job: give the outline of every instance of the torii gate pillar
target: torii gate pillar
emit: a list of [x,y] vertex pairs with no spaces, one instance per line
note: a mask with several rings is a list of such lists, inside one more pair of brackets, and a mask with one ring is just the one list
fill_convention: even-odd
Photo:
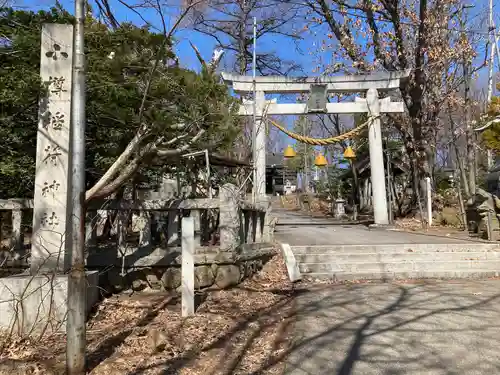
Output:
[[369,111],[369,115],[374,118],[369,125],[368,135],[369,137],[369,144],[370,166],[373,197],[374,221],[376,225],[389,225],[386,186],[384,168],[383,149],[380,114],[380,104],[377,90],[372,88],[367,91],[366,100]]
[[256,91],[256,113],[255,122],[253,125],[253,130],[255,133],[255,142],[253,145],[254,151],[253,149],[254,165],[255,169],[254,173],[254,195],[255,199],[259,200],[265,197],[266,191],[266,127],[263,118],[263,114],[266,102],[265,99],[265,93],[262,91]]

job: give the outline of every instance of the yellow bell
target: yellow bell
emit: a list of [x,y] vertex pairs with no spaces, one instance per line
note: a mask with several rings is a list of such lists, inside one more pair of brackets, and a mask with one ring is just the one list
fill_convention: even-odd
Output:
[[353,149],[349,146],[345,149],[345,150],[343,155],[345,159],[353,159],[357,156],[356,155]]
[[287,158],[292,158],[296,156],[296,153],[294,149],[289,145],[288,145],[284,152],[284,157]]
[[318,153],[315,159],[315,165],[318,167],[323,167],[327,165],[327,161],[325,157],[325,156],[320,153]]

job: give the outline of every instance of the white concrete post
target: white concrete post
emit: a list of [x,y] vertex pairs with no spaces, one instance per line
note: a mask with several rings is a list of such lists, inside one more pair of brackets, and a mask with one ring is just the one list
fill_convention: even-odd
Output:
[[426,183],[426,200],[427,216],[428,226],[432,226],[432,196],[431,185],[431,181],[430,177],[425,177]]
[[14,209],[11,214],[12,220],[12,229],[11,248],[16,251],[21,252],[24,247],[24,239],[22,227],[22,214],[23,214],[21,209]]
[[64,271],[68,269],[70,259],[69,254],[65,254],[65,238],[69,221],[68,207],[69,149],[70,142],[69,129],[71,105],[73,30],[73,26],[68,24],[43,24],[42,29],[40,75],[43,83],[47,85],[47,94],[40,101],[37,141],[32,244],[31,255],[31,269],[33,273],[40,269],[52,271]]
[[182,318],[193,315],[195,311],[194,300],[194,254],[195,250],[194,231],[194,219],[191,217],[184,217],[182,220],[182,245],[181,249],[182,253],[181,279],[182,277],[181,292],[182,295],[181,300]]
[[257,200],[265,195],[266,189],[265,179],[266,177],[266,130],[265,121],[263,121],[263,113],[265,109],[265,93],[262,91],[256,91],[256,105],[255,107],[257,112],[256,119],[254,126],[255,136],[254,155],[253,155],[255,163],[255,182],[254,180],[255,192],[254,196]]
[[166,215],[168,220],[167,225],[167,246],[174,246],[178,242],[179,216],[179,211],[177,210],[169,210]]
[[380,115],[380,105],[378,97],[378,91],[375,89],[368,89],[366,99],[370,116],[376,116],[369,126],[369,148],[371,172],[371,180],[373,192],[373,198],[374,220],[375,224],[382,225],[389,225],[386,189],[384,167],[383,150]]
[[140,211],[139,218],[140,220],[138,221],[139,225],[139,248],[143,248],[151,246],[152,242],[151,223],[151,217],[150,212],[146,211]]

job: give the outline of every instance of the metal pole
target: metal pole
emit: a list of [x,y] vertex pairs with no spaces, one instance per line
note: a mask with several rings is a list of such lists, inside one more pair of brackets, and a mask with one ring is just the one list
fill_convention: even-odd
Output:
[[[306,143],[304,143],[304,192],[307,193],[309,192],[309,187],[308,168],[308,148]],[[303,133],[305,137],[306,135],[307,121],[307,118],[305,118],[303,124]]]
[[[495,36],[495,29],[493,25],[493,0],[489,0],[489,42],[491,43],[490,50],[489,68],[488,75],[488,84],[487,99],[486,112],[491,102],[493,88],[493,73],[494,59],[496,39]],[[493,159],[492,152],[489,148],[487,151],[487,167],[489,171],[493,166]]]
[[493,71],[494,61],[495,43],[495,39],[493,23],[493,0],[489,0],[489,24],[488,22],[489,30],[489,42],[491,43],[490,48],[490,53],[488,77],[487,105],[488,103],[488,106],[491,101],[493,89]]
[[84,257],[85,241],[85,212],[84,208],[85,200],[85,127],[86,123],[85,106],[85,69],[84,38],[85,0],[75,0],[75,17],[72,82],[72,102],[70,136],[71,141],[70,146],[71,173],[70,184],[70,200],[71,214],[69,230],[70,236],[67,236],[66,245],[71,255],[71,268],[68,275],[67,320],[67,334],[66,373],[72,375],[85,375],[86,319],[86,281]]
[[257,153],[256,141],[257,135],[257,117],[256,110],[257,112],[256,81],[256,16],[253,19],[253,46],[252,67],[253,89],[253,117],[252,138],[253,158],[252,156],[253,164],[253,199],[255,203],[257,194],[257,174],[256,169],[257,165],[256,161]]

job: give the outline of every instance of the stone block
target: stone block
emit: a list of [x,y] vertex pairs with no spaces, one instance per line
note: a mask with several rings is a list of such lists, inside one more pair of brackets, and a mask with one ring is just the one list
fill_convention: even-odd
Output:
[[157,290],[163,289],[162,288],[163,284],[161,280],[163,274],[164,273],[159,270],[155,270],[154,268],[150,268],[145,271],[146,275],[146,280],[150,288]]
[[195,285],[194,283],[195,289],[197,289],[207,287],[213,285],[215,278],[211,267],[206,265],[202,265],[204,266],[199,266],[195,267]]
[[460,214],[459,210],[453,207],[443,207],[443,209],[436,216],[436,221],[440,224],[444,225],[448,225],[456,227],[460,226],[462,224],[461,221]]
[[148,284],[145,279],[144,279],[140,277],[136,277],[131,280],[131,289],[134,291],[140,291],[144,289],[148,286]]
[[220,188],[219,197],[220,202],[219,219],[220,243],[220,247],[222,251],[230,251],[237,247],[240,243],[240,227],[241,221],[238,203],[240,196],[237,187],[231,184],[225,184]]
[[[45,329],[49,332],[64,332],[66,328],[68,281],[68,275],[40,275],[34,276],[22,274],[0,278],[0,328],[8,330],[14,328],[15,333],[26,334],[40,332]],[[98,285],[98,271],[87,271],[87,314],[99,298]]]
[[215,283],[219,288],[223,289],[233,285],[237,285],[240,280],[240,270],[238,266],[234,265],[219,265],[215,279]]
[[210,266],[213,274],[214,276],[218,274],[217,273],[219,265],[216,263],[212,263]]
[[173,268],[173,267],[166,270],[161,279],[163,287],[166,289],[174,289],[178,288],[181,284],[181,269],[179,268]]

